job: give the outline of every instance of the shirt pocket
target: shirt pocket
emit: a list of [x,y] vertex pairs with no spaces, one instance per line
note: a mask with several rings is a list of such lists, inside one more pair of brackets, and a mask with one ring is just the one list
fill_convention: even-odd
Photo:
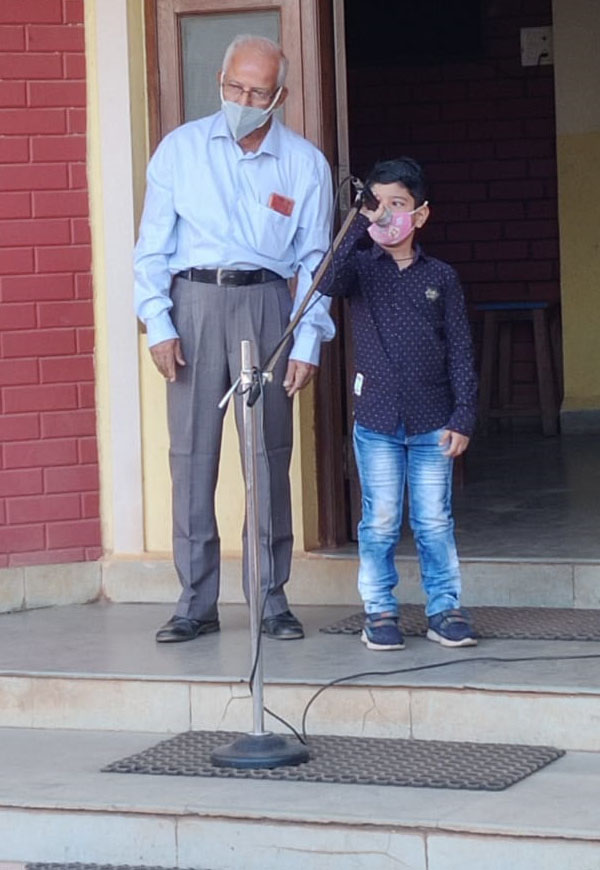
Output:
[[259,203],[254,203],[250,214],[248,214],[249,222],[248,226],[253,246],[258,253],[276,260],[287,259],[283,256],[293,241],[295,224],[292,218],[281,214]]
[[443,333],[445,312],[445,306],[443,298],[439,297],[434,300],[427,300],[424,308],[428,321],[437,330],[441,330]]

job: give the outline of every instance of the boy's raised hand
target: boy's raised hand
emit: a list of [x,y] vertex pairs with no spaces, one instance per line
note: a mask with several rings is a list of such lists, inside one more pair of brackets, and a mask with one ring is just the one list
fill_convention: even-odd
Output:
[[376,222],[384,217],[387,211],[386,207],[380,201],[378,208],[375,210],[370,210],[364,204],[361,208],[360,213],[366,216],[372,223]]
[[448,448],[444,451],[444,455],[449,457],[454,458],[462,454],[467,448],[470,440],[468,436],[452,430],[444,430],[439,442],[438,442],[440,446],[448,445]]

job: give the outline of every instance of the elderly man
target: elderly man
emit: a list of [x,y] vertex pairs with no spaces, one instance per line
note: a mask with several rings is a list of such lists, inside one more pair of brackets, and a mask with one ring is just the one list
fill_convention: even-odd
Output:
[[[285,81],[287,62],[280,48],[268,39],[241,35],[228,47],[217,80],[223,108],[214,115],[182,125],[162,140],[148,167],[146,200],[135,253],[136,313],[146,325],[152,360],[167,382],[170,461],[173,489],[173,555],[182,590],[174,615],[156,634],[157,642],[182,642],[219,629],[218,610],[220,555],[214,504],[223,419],[217,403],[241,372],[240,341],[253,340],[261,361],[267,357],[309,288],[312,274],[328,246],[331,208],[331,176],[325,158],[315,147],[280,123],[272,114],[288,96]],[[262,590],[266,596],[262,630],[276,639],[303,638],[303,627],[289,609],[284,590],[290,571],[292,540],[289,471],[292,436],[291,397],[311,380],[318,365],[320,342],[334,337],[326,303],[320,301],[311,308],[296,329],[289,360],[281,359],[264,391],[258,467]],[[244,534],[243,585],[248,598],[247,542]],[[240,434],[242,398],[235,396],[236,423]],[[298,275],[294,301],[287,280]]]

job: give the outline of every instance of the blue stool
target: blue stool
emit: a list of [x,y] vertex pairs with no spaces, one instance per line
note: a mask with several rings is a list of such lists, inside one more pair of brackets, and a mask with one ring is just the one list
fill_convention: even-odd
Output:
[[[492,302],[475,304],[475,309],[484,313],[479,398],[479,423],[481,433],[488,434],[490,418],[506,418],[540,415],[543,435],[557,435],[559,406],[557,378],[553,366],[549,316],[554,304],[547,302],[518,301],[514,302]],[[512,323],[525,320],[532,323],[538,392],[538,405],[530,407],[516,406],[511,403]],[[492,407],[494,379],[498,387],[498,403],[496,407]]]

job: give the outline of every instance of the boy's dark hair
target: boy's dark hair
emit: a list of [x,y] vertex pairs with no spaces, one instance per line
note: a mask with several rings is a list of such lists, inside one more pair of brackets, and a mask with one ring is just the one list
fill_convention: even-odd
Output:
[[417,207],[423,204],[427,197],[427,185],[422,167],[413,159],[409,157],[401,157],[376,163],[368,175],[366,183],[369,187],[375,183],[386,184],[398,182],[405,186],[415,200],[415,206]]

